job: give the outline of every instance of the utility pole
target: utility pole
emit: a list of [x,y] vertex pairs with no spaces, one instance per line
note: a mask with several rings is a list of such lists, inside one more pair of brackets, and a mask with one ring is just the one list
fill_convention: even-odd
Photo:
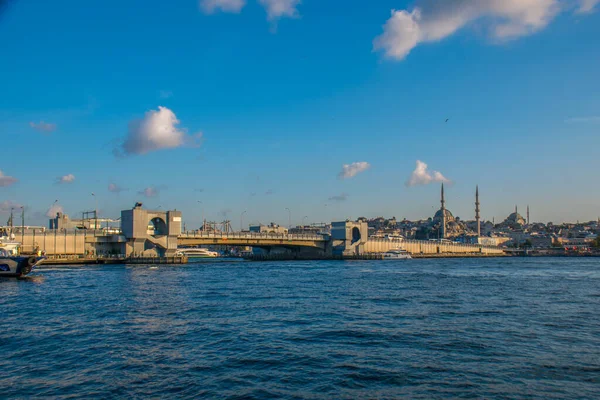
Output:
[[21,206],[22,213],[21,214],[22,225],[21,226],[21,232],[22,236],[21,245],[24,249],[24,206]]

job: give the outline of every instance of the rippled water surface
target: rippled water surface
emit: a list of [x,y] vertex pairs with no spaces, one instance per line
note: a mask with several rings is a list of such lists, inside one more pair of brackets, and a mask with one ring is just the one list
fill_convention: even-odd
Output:
[[39,269],[26,280],[0,280],[0,398],[55,397],[99,397],[318,398],[600,398],[600,259],[490,259],[486,260],[442,260],[248,263],[232,261],[195,263],[184,266],[111,266]]

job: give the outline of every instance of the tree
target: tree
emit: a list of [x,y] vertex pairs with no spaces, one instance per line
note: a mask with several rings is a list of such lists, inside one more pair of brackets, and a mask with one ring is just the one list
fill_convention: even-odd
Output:
[[593,242],[593,246],[597,248],[600,248],[600,234]]

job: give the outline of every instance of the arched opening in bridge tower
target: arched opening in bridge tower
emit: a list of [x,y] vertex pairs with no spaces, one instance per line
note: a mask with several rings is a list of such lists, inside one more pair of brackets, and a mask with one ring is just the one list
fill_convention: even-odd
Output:
[[150,221],[149,230],[148,234],[152,236],[163,236],[168,234],[168,229],[166,223],[163,219],[159,217],[155,217]]
[[356,227],[355,226],[352,230],[352,244],[353,244],[360,241],[361,240],[361,236],[360,229]]

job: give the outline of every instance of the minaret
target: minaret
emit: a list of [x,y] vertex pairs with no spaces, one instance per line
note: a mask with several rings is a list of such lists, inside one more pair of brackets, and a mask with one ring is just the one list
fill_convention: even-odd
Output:
[[479,195],[478,186],[477,184],[476,189],[475,215],[477,227],[477,235],[479,238],[481,234],[480,225],[480,208]]
[[515,207],[515,216],[518,215],[518,208],[516,204]]
[[444,189],[444,185],[442,182],[441,189],[441,201],[442,221],[441,234],[441,238],[444,239],[446,238],[446,215],[445,202]]
[[529,205],[527,205],[527,225],[531,224],[530,223],[530,212]]

